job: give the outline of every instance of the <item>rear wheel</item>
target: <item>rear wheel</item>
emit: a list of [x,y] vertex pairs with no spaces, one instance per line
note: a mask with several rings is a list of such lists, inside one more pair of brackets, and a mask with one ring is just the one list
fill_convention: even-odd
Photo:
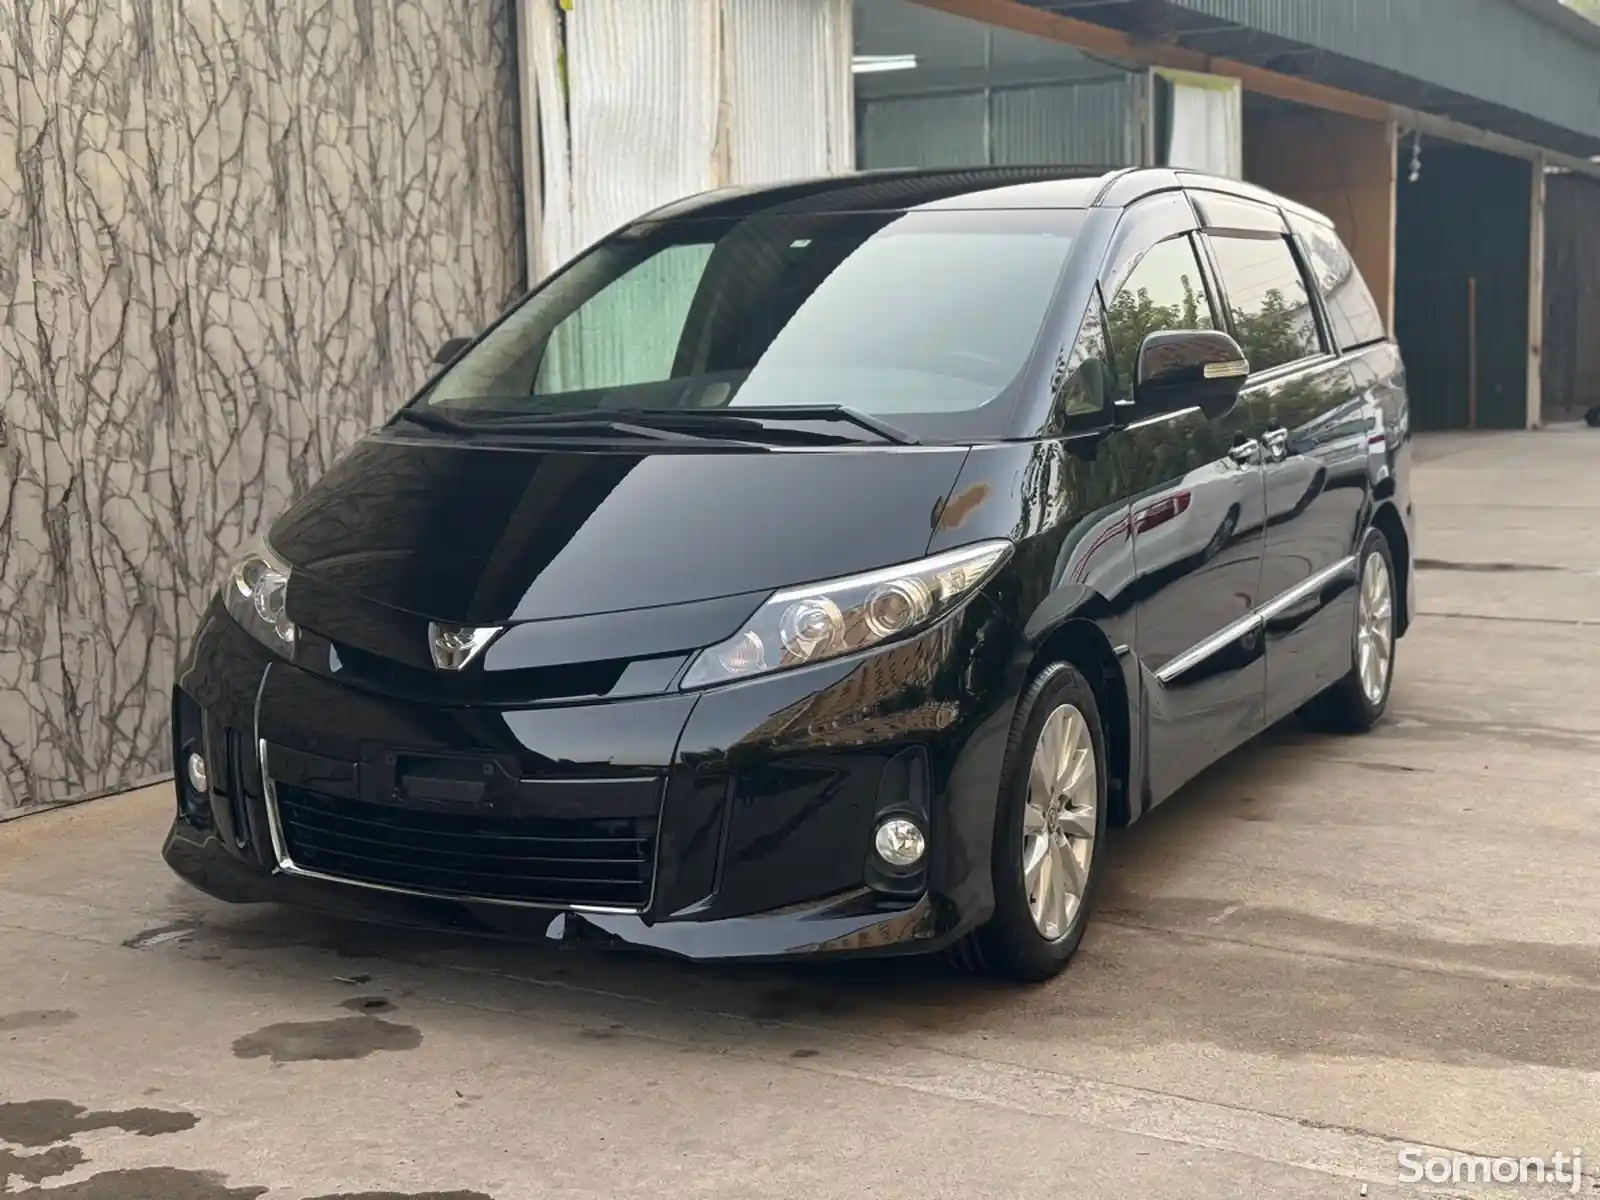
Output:
[[1357,733],[1369,731],[1385,713],[1391,688],[1396,644],[1396,594],[1392,554],[1385,535],[1375,527],[1366,533],[1358,559],[1358,580],[1352,644],[1353,661],[1351,671],[1337,683],[1315,697],[1300,710],[1302,718],[1313,729],[1330,732]]
[[1039,673],[1019,704],[1008,744],[996,818],[992,862],[996,909],[990,921],[956,949],[957,963],[1001,977],[1026,982],[1041,981],[1061,972],[1077,949],[1090,917],[1104,843],[1107,797],[1105,742],[1096,697],[1078,668],[1061,662]]

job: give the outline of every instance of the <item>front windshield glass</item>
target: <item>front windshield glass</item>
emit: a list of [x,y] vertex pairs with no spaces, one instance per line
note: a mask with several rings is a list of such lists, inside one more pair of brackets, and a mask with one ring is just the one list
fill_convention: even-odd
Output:
[[1013,390],[1037,340],[1082,215],[1077,212],[1028,210],[680,220],[649,225],[599,244],[529,298],[433,383],[423,401],[463,421],[486,415],[687,410],[698,412],[812,405],[843,406],[885,421],[925,441],[1003,436],[1015,399]]

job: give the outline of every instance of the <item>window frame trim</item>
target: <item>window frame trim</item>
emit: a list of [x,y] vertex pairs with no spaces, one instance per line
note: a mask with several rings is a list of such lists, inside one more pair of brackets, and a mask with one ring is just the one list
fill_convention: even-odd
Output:
[[1246,387],[1276,379],[1321,362],[1340,359],[1341,354],[1327,321],[1319,288],[1307,276],[1306,262],[1291,230],[1280,212],[1279,217],[1283,227],[1279,232],[1221,227],[1197,230],[1199,240],[1205,247],[1208,262],[1216,272],[1216,284],[1225,310],[1226,330],[1238,343],[1239,339],[1228,291],[1212,242],[1214,237],[1253,241],[1278,241],[1286,245],[1307,297],[1319,343],[1318,352],[1287,361],[1262,370],[1252,370],[1246,381]]

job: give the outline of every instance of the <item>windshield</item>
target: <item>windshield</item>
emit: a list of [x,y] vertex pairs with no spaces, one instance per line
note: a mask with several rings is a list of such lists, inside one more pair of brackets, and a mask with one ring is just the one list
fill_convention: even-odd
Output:
[[1029,360],[1081,219],[1077,212],[1027,210],[681,220],[651,224],[601,243],[531,296],[433,383],[423,402],[466,422],[488,413],[538,415],[689,410],[707,417],[718,411],[821,405],[850,408],[929,441],[1003,436],[1014,404],[1014,385]]

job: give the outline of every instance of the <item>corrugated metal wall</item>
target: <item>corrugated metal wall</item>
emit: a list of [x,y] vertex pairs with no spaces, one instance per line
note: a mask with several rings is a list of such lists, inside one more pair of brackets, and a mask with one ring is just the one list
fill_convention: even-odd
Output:
[[1570,129],[1600,137],[1600,47],[1581,40],[1508,0],[1175,0],[1183,7],[1380,66],[1441,87],[1494,102]]
[[900,0],[858,0],[854,11],[855,54],[912,58],[915,69],[856,75],[858,165],[864,167],[1086,164],[1126,165],[1135,162],[1140,148],[1135,112],[1141,75],[1068,46]]
[[1545,257],[1545,318],[1541,375],[1543,420],[1553,421],[1571,418],[1600,403],[1600,184],[1574,175],[1551,175],[1547,181]]
[[858,162],[861,167],[1078,164],[1126,165],[1135,162],[1138,150],[1134,120],[1135,86],[1130,77],[1072,84],[997,90],[989,92],[864,100],[860,105]]
[[858,108],[858,165],[865,169],[919,166],[978,166],[989,161],[983,132],[987,105],[982,92],[962,95],[915,97],[862,101]]

